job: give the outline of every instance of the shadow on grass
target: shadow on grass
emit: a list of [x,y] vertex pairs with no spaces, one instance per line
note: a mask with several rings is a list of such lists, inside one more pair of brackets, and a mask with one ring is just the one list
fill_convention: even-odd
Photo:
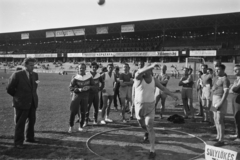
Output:
[[34,144],[36,143],[24,143],[24,149],[18,149],[13,147],[13,143],[3,142],[0,143],[0,148],[1,150],[0,155],[6,156],[11,159],[63,159],[90,159],[94,158],[94,154],[93,156],[87,149],[86,146],[85,141],[74,141],[74,139],[70,140],[63,140],[48,138],[36,138],[41,142]]

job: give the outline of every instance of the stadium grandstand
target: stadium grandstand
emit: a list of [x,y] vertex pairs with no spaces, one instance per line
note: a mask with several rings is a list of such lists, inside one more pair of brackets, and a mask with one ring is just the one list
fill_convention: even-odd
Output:
[[103,62],[136,62],[141,59],[150,62],[185,62],[185,57],[200,57],[204,58],[206,62],[212,62],[214,58],[220,58],[223,62],[240,63],[240,12],[235,13],[217,14],[211,15],[184,17],[127,22],[74,27],[49,29],[33,31],[26,31],[0,34],[0,62],[22,61],[26,57],[34,57],[40,61],[56,62],[54,61],[70,62],[83,61],[88,62],[92,61]]

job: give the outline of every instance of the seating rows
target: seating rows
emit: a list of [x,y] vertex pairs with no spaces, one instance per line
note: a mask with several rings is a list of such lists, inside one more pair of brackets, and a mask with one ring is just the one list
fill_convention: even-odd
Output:
[[116,39],[98,40],[96,39],[84,41],[79,41],[75,42],[75,41],[50,42],[32,43],[20,44],[0,45],[0,53],[8,52],[19,53],[76,53],[97,52],[121,52],[142,51],[146,51],[169,50],[183,50],[190,49],[194,50],[215,49],[217,50],[222,49],[240,49],[240,45],[237,41],[237,43],[229,41],[224,42],[223,38],[216,41],[209,39],[182,39],[172,38],[166,37],[165,39],[159,38],[133,38],[119,39],[121,38]]

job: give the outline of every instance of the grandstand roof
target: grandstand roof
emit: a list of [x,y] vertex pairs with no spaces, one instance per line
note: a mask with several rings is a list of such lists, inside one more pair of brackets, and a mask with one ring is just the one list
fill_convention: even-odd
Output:
[[21,33],[29,33],[29,39],[46,39],[46,31],[69,30],[74,29],[85,28],[85,35],[96,35],[96,27],[108,26],[108,34],[121,34],[121,25],[130,24],[134,24],[134,32],[161,32],[164,30],[189,29],[199,29],[221,27],[240,27],[240,12],[236,12],[234,13],[217,14],[209,15],[197,16],[185,17],[158,19],[140,21],[124,22],[118,23],[100,24],[96,25],[78,26],[63,28],[54,28],[42,30],[17,32],[5,33],[0,34],[0,42],[13,41],[17,41],[21,40]]

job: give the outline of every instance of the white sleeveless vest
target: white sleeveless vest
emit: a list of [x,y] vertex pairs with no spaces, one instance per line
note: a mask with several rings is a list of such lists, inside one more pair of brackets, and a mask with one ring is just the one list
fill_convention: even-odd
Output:
[[135,102],[141,103],[145,103],[154,102],[155,100],[155,81],[153,77],[152,76],[152,80],[150,84],[146,83],[144,79],[142,81],[140,85],[139,86],[135,86]]

